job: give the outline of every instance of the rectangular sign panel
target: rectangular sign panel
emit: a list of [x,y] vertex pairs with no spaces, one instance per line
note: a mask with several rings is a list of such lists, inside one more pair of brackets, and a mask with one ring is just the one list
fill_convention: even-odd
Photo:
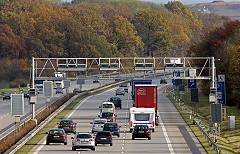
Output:
[[11,114],[14,116],[20,116],[24,115],[24,95],[22,94],[11,94]]
[[216,103],[212,103],[211,105],[210,103],[211,115],[211,119],[213,123],[220,123],[222,120],[222,104]]
[[191,102],[199,102],[198,89],[199,88],[192,88],[191,91]]
[[53,82],[51,81],[44,81],[43,84],[43,93],[45,97],[53,97]]
[[217,90],[217,99],[218,103],[225,104],[226,104],[226,95],[225,80],[225,75],[218,75]]
[[77,84],[85,84],[85,79],[77,79]]
[[64,88],[69,88],[71,85],[71,81],[69,80],[65,80],[63,82],[64,84]]
[[188,88],[190,89],[197,88],[197,83],[196,79],[189,79],[188,82]]

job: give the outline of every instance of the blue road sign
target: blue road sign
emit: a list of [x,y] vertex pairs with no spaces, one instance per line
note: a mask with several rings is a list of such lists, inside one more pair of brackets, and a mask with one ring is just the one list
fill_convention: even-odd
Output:
[[175,77],[180,77],[181,76],[181,72],[179,71],[175,71]]
[[196,79],[189,79],[188,82],[188,88],[191,89],[197,88],[197,83]]
[[226,104],[225,95],[226,94],[225,87],[225,82],[219,81],[217,83],[217,97],[218,103],[225,104]]
[[191,91],[191,102],[199,102],[198,89],[199,88],[192,88]]

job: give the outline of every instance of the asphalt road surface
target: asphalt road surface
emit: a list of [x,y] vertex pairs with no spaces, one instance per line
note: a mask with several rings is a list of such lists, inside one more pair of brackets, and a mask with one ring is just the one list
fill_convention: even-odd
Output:
[[[9,129],[10,126],[14,124],[15,120],[15,117],[11,115],[11,105],[10,100],[4,100],[4,102],[1,98],[0,103],[0,137],[2,137],[4,132]],[[82,90],[88,90],[90,89],[99,87],[99,86],[107,84],[113,82],[113,80],[103,80],[99,82],[101,83],[93,83],[92,80],[87,80],[86,79],[85,84],[82,85]],[[47,98],[42,95],[44,94],[39,94],[37,97],[36,110],[42,107],[44,107],[46,106]],[[31,113],[31,105],[29,104],[29,100],[26,98],[24,99],[25,103],[25,115]],[[80,86],[76,84],[76,81],[72,81],[71,84],[71,88],[70,86],[69,91],[73,91],[74,87],[75,88]],[[55,89],[54,91],[54,95],[51,99],[51,101],[55,100],[64,95],[60,94],[55,94]],[[64,93],[66,93],[66,90],[64,90]]]
[[[167,153],[176,154],[181,154],[192,153],[197,154],[202,153],[206,153],[202,147],[192,133],[173,105],[160,91],[158,99],[161,124],[156,128],[154,133],[152,133],[152,140],[142,139],[131,140],[131,133],[129,133],[128,120],[128,110],[132,105],[132,100],[130,100],[130,93],[124,96],[119,96],[123,99],[122,103],[123,109],[117,111],[117,121],[121,127],[121,131],[120,138],[113,137],[113,146],[105,145],[99,145],[96,147],[96,151],[82,150],[75,151],[71,151],[72,146],[71,137],[74,135],[68,134],[68,145],[58,144],[54,144],[46,145],[45,146],[46,142],[45,138],[39,143],[35,147],[30,153],[39,154],[77,154],[85,154],[83,153],[92,154],[90,153],[105,154],[123,153],[132,154],[169,154]],[[88,97],[82,101],[80,103],[75,110],[72,111],[68,117],[74,120],[77,124],[77,132],[87,132],[91,131],[91,126],[90,122],[98,116],[99,110],[98,106],[104,101],[105,101],[115,94],[115,89],[111,89],[100,94]]]

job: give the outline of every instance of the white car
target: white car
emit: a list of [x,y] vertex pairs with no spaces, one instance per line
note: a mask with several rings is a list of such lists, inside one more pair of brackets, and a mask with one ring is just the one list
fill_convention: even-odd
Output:
[[73,137],[72,138],[72,150],[75,151],[77,150],[75,149],[90,149],[94,151],[95,151],[95,141],[94,137],[91,133],[87,133],[88,132],[84,133],[75,133],[77,134]]
[[116,91],[116,95],[125,95],[125,91],[124,88],[118,88]]
[[100,119],[94,119],[93,122],[89,123],[92,124],[92,133],[96,132],[103,131],[103,126],[107,121],[107,119],[102,119],[98,118]]

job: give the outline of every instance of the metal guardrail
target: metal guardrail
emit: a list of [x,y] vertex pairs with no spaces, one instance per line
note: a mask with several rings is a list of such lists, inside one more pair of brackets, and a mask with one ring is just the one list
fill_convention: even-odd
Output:
[[214,152],[215,150],[217,154],[220,154],[220,149],[218,145],[217,144],[216,142],[215,144],[215,140],[214,138],[209,136],[209,135],[205,130],[205,126],[203,125],[201,120],[195,119],[193,120],[193,124],[196,124],[199,129],[204,136],[206,140],[207,140],[209,144],[214,150]]
[[[214,137],[210,136],[209,130],[206,130],[206,129],[201,120],[195,118],[194,120],[193,118],[193,124],[196,124],[199,129],[204,137],[208,142],[209,146],[211,146],[216,153],[216,154],[220,154],[220,149],[218,145],[215,141],[216,141],[216,133]],[[184,102],[182,104],[181,101],[177,96],[174,91],[174,87],[172,86],[168,86],[170,87],[166,87],[165,92],[168,93],[169,96],[173,98],[176,102],[177,103],[182,107],[182,111],[183,110]]]

